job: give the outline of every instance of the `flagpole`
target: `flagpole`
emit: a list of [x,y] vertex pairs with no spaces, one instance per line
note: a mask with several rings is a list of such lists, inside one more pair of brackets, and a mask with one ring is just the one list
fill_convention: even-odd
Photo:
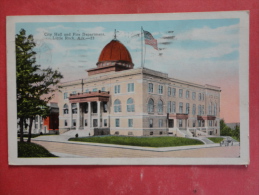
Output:
[[144,67],[143,60],[143,29],[141,25],[141,67],[143,68]]

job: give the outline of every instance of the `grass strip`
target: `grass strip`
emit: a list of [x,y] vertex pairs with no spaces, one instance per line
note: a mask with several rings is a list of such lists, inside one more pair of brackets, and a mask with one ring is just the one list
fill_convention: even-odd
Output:
[[209,137],[211,138],[207,138],[215,143],[221,143],[219,142],[223,141],[224,138],[216,137]]
[[170,147],[176,146],[197,145],[204,145],[201,141],[193,139],[178,137],[138,137],[118,136],[99,136],[97,137],[93,136],[95,137],[75,138],[70,138],[69,141],[89,142],[100,143],[111,144],[126,145],[133,146],[154,147]]

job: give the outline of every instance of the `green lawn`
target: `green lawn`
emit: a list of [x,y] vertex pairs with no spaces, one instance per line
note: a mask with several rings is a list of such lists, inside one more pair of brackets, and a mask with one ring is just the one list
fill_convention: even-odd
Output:
[[202,141],[197,140],[179,137],[137,137],[117,136],[106,136],[98,137],[100,136],[96,137],[76,138],[70,138],[69,141],[89,142],[100,143],[110,144],[127,145],[133,146],[154,147],[169,147],[175,146],[196,145],[203,145]]
[[18,142],[18,157],[56,157],[55,155],[51,154],[48,150],[41,146],[37,144],[33,143],[22,142]]
[[212,138],[207,138],[210,140],[214,142],[215,143],[221,143],[219,142],[223,141],[224,138],[218,137],[210,137]]

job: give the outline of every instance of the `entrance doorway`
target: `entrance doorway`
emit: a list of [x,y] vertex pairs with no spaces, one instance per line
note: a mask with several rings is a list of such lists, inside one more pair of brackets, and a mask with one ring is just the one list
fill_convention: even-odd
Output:
[[168,122],[168,126],[169,128],[173,128],[174,126],[174,119],[169,119]]

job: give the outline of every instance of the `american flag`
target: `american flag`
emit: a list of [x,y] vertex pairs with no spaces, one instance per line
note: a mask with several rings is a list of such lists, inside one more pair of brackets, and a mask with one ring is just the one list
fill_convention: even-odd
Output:
[[145,44],[152,46],[154,49],[158,50],[157,41],[158,40],[154,39],[151,33],[147,31],[143,30],[144,34],[145,42]]

